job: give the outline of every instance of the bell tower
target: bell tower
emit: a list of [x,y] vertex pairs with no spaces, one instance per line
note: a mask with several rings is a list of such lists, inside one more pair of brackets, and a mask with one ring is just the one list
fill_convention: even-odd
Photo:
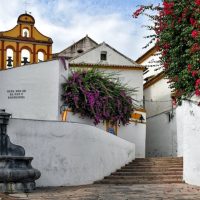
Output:
[[19,16],[17,21],[17,25],[12,29],[4,32],[0,32],[0,70],[3,70],[24,65],[31,63],[37,63],[43,61],[50,60],[52,57],[52,43],[53,43],[52,39],[46,36],[39,32],[35,26],[35,21],[34,17],[26,13]]

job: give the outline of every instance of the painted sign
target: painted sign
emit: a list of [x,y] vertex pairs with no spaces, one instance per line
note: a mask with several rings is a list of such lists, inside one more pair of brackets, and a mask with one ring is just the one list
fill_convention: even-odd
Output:
[[25,99],[26,90],[22,90],[16,89],[18,90],[14,90],[10,89],[12,90],[7,90],[8,99]]

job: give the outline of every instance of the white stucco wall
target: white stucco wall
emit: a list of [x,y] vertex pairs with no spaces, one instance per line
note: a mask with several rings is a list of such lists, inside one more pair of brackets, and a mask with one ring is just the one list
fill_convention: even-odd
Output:
[[[120,65],[137,65],[136,63],[134,64],[123,56],[118,53],[104,43],[101,43],[103,44],[98,47],[70,61],[72,63],[83,63],[81,62],[94,64],[101,63],[107,64]],[[106,51],[107,53],[107,61],[101,61],[100,59],[101,51]]]
[[168,80],[163,78],[154,84],[144,90],[145,102],[145,108],[147,112],[147,117],[150,117],[161,113],[166,111],[170,110],[172,106],[171,97],[171,90],[169,87]]
[[[116,77],[119,77],[120,82],[128,86],[129,88],[136,89],[136,93],[135,91],[132,97],[136,100],[138,101],[134,102],[136,104],[139,106],[143,107],[143,70],[131,69],[113,69],[108,67],[108,69],[98,69],[100,70],[104,72],[104,73],[108,73],[115,74]],[[75,67],[71,69],[76,69]]]
[[156,54],[158,53],[155,53],[155,54],[146,59],[145,61],[140,64],[148,68],[148,73],[147,71],[144,75],[144,79],[151,76],[159,74],[163,69],[161,68],[159,63],[158,63],[160,59],[159,57],[161,56]]
[[174,118],[172,118],[169,122],[169,116],[172,112],[171,110],[170,112],[161,114],[147,119],[146,148],[146,156],[149,157],[154,157],[173,156],[177,156],[177,139],[176,120],[176,113],[174,113]]
[[145,102],[145,107],[147,114],[147,133],[146,150],[146,154],[148,157],[161,156],[178,156],[178,148],[177,141],[178,139],[177,134],[176,119],[176,115],[174,115],[174,118],[169,121],[169,114],[175,114],[174,108],[172,108],[171,89],[169,88],[169,84],[167,79],[162,78],[162,79],[151,85],[144,90]]
[[[54,61],[44,62],[40,63],[11,69],[3,71],[0,71],[0,78],[1,82],[0,87],[0,96],[1,108],[4,109],[13,114],[13,117],[18,118],[34,119],[47,120],[56,120],[60,119],[60,106],[62,105],[61,98],[61,83],[64,82],[67,75],[67,71],[63,69],[63,65],[56,60]],[[133,96],[133,98],[139,101],[137,105],[142,106],[143,104],[142,100],[143,98],[143,70],[127,70],[129,69],[122,70],[112,69],[114,70],[107,69],[109,70],[102,70],[109,73],[114,72],[118,73],[120,79],[124,84],[128,84],[129,88],[136,88],[137,92]],[[14,97],[17,90],[26,91],[24,92],[20,92],[23,98],[9,98],[11,90]]]
[[107,70],[103,70],[104,72],[111,73],[116,73],[122,83],[127,85],[129,88],[136,89],[136,91],[133,95],[133,98],[138,101],[137,102],[133,102],[139,106],[143,107],[143,71],[141,70],[132,70],[126,69],[124,70],[114,69],[113,70],[109,69]]
[[182,157],[183,155],[183,131],[184,123],[183,110],[183,106],[178,106],[176,109],[176,116],[177,132],[177,155],[178,157]]
[[146,142],[146,124],[131,122],[129,125],[125,126],[120,126],[120,128],[118,130],[118,135],[119,137],[124,139],[135,144],[135,157],[138,158],[145,158]]
[[[70,61],[70,63],[86,63],[97,64],[120,65],[136,66],[139,64],[135,63],[135,64],[131,61],[115,51],[104,43],[102,43],[102,45]],[[111,69],[107,68],[109,69],[103,69],[102,71],[106,72],[111,73],[115,72],[119,74],[120,79],[123,83],[128,84],[129,87],[133,88],[137,88],[137,92],[134,96],[135,99],[139,101],[138,104],[142,106],[143,104],[143,70],[123,69],[125,70]],[[106,51],[107,53],[107,61],[100,61],[100,57],[101,51]]]
[[[181,129],[179,130],[179,134],[181,130],[182,132],[183,144],[183,148],[184,170],[184,179],[186,183],[200,186],[200,150],[199,146],[200,142],[200,107],[192,103],[185,101],[182,106],[178,109],[179,114],[177,116],[177,123],[178,125],[180,121],[179,129],[181,126]],[[200,102],[200,98],[195,99],[199,102]]]
[[90,184],[97,180],[99,180],[120,168],[135,158],[135,145],[120,138],[107,133],[97,128],[87,125],[73,123],[49,121],[37,121],[12,119],[8,127],[8,133],[11,139],[14,144],[22,145],[26,151],[26,156],[33,156],[34,158],[32,165],[41,171],[41,177],[37,182],[37,186],[62,186],[79,185]]
[[[128,125],[124,126],[122,125],[117,127],[117,136],[125,140],[135,144],[135,157],[138,158],[143,158],[145,157],[146,141],[146,123],[133,122],[131,121]],[[86,124],[93,126],[95,126],[92,120],[88,118],[83,118],[79,116],[81,115],[75,114],[75,116],[72,112],[68,112],[67,116],[67,120],[68,122],[72,122]],[[106,131],[106,123],[99,123],[96,127],[102,130]],[[142,113],[143,116],[146,120],[146,113]],[[111,133],[106,133],[109,134]]]
[[[65,71],[59,61],[50,61],[11,69],[3,71],[0,71],[0,96],[1,108],[6,110],[8,112],[13,114],[13,117],[18,118],[49,120],[58,120],[60,117],[60,84],[64,81]],[[19,89],[22,92],[18,92]]]
[[136,90],[136,91],[133,96],[134,99],[138,101],[139,102],[133,102],[139,106],[143,107],[143,71],[141,70],[118,70],[117,72],[119,73],[119,77],[122,83],[126,84],[131,88],[135,88]]

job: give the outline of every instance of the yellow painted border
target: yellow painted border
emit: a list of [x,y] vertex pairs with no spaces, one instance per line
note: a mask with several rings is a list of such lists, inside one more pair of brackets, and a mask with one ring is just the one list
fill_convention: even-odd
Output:
[[136,63],[140,64],[144,62],[146,60],[151,56],[154,55],[157,51],[157,47],[155,46],[153,47],[144,54],[137,59],[136,62]]
[[142,112],[146,113],[146,110],[143,108],[137,108],[139,109],[135,109],[135,111]]
[[146,124],[146,122],[140,122],[136,120],[132,119],[130,119],[130,123],[134,123],[139,124],[137,123],[142,124]]
[[71,63],[70,62],[69,67],[78,68],[92,68],[107,69],[113,69],[128,70],[137,70],[144,71],[145,69],[145,67],[141,66],[142,67],[132,66],[126,66],[110,65],[102,65],[98,64],[100,65],[96,64],[81,64]]

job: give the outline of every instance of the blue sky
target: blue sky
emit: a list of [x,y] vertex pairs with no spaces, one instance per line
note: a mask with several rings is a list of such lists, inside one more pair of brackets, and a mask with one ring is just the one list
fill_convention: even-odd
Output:
[[[141,28],[141,26],[149,23],[146,18],[134,19],[131,16],[137,5],[144,4],[157,4],[161,2],[160,0],[85,0],[27,0],[27,10],[31,12],[36,21],[36,27],[44,34],[51,37],[54,41],[53,48],[53,52],[58,52],[75,42],[87,34],[96,41],[100,43],[104,41],[106,42],[121,52],[133,59],[137,59],[145,50],[141,48],[148,42],[143,37],[148,34],[144,28]],[[25,8],[24,0],[10,0],[8,5],[8,0],[0,0],[0,31],[5,31],[15,26],[18,16],[24,12]]]

